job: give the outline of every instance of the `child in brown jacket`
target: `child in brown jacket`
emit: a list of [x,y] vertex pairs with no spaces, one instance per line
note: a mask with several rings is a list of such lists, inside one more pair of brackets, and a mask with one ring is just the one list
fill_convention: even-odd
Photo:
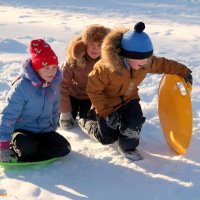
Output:
[[88,97],[86,93],[86,89],[88,77],[88,75],[91,71],[95,63],[100,59],[101,53],[101,45],[105,36],[107,35],[110,29],[105,27],[101,25],[90,25],[83,31],[82,35],[72,40],[69,44],[67,50],[67,59],[63,67],[63,78],[61,84],[61,88],[60,123],[61,128],[65,130],[71,129],[78,114],[80,118],[85,118],[91,106],[91,102]]
[[83,131],[104,145],[113,143],[117,141],[120,153],[131,160],[138,160],[142,158],[136,148],[139,144],[140,134],[142,126],[145,121],[140,104],[140,98],[138,94],[138,87],[148,73],[156,73],[175,74],[185,78],[186,81],[192,82],[191,70],[184,65],[175,61],[169,60],[165,58],[160,58],[153,55],[153,48],[151,40],[148,35],[144,32],[145,26],[144,22],[140,22],[135,25],[134,30],[120,29],[116,29],[110,32],[106,37],[102,45],[102,55],[101,60],[96,63],[88,78],[87,93],[93,104],[95,109],[95,113],[97,116],[97,120],[89,117],[80,119],[79,124]]

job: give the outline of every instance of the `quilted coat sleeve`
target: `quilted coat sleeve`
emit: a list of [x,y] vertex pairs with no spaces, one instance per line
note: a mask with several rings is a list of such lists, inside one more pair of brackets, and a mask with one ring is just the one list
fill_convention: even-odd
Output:
[[97,115],[105,117],[112,112],[111,108],[108,108],[107,103],[108,102],[106,97],[104,93],[104,91],[107,86],[109,82],[107,70],[106,69],[98,68],[94,68],[90,73],[88,79],[87,89],[86,90],[89,97],[96,110],[97,114]]
[[53,124],[55,131],[58,127],[59,115],[60,101],[60,91],[58,88],[58,92],[56,100],[53,105]]
[[11,134],[13,133],[16,121],[20,115],[22,111],[23,107],[26,102],[25,98],[24,97],[23,86],[22,88],[20,84],[16,86],[13,86],[9,92],[4,106],[0,113],[0,140],[10,140],[11,138]]
[[185,77],[192,72],[191,70],[184,65],[175,61],[167,59],[163,57],[159,57],[153,56],[149,59],[148,65],[147,63],[148,72],[151,73],[156,73],[175,74],[183,77],[183,78]]
[[62,79],[60,87],[61,87],[61,91],[60,104],[60,112],[63,113],[70,112],[71,110],[71,104],[69,94],[69,89],[71,85],[71,82],[73,78],[73,68],[71,67],[67,64],[66,65],[63,69],[63,79]]

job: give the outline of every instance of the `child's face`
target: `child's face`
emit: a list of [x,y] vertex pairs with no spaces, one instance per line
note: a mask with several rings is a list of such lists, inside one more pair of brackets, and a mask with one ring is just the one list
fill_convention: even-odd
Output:
[[137,60],[139,59],[127,59],[128,63],[133,69],[138,70],[141,68],[143,68],[141,67],[147,63],[147,59]]
[[55,65],[50,65],[48,66],[47,66],[38,70],[37,72],[40,77],[47,82],[51,82],[53,79],[57,71],[57,66]]
[[95,59],[101,56],[101,45],[98,43],[92,42],[88,44],[87,47],[87,54],[93,59]]

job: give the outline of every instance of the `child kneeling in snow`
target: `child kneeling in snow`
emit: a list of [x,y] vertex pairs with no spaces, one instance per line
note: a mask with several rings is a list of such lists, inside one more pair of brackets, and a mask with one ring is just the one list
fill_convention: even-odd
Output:
[[153,48],[152,43],[148,35],[144,31],[145,25],[142,21],[135,25],[134,30],[118,29],[111,31],[106,37],[102,45],[102,57],[100,61],[96,63],[88,78],[88,83],[86,91],[94,106],[97,119],[84,118],[79,120],[79,125],[82,129],[85,132],[103,144],[111,144],[118,140],[119,151],[126,157],[133,160],[142,159],[135,148],[139,145],[140,134],[142,126],[145,121],[140,104],[140,99],[138,93],[138,86],[143,80],[148,73],[156,73],[175,74],[181,76],[192,83],[191,70],[184,65],[174,61],[163,58],[159,58],[153,55]]
[[60,110],[61,114],[60,117],[60,125],[62,129],[66,130],[71,129],[78,114],[80,118],[85,118],[91,106],[91,102],[87,95],[86,90],[88,75],[91,71],[95,63],[100,59],[101,53],[101,45],[103,40],[110,30],[110,29],[105,27],[101,25],[89,25],[83,32],[81,36],[76,38],[70,42],[68,46],[67,53],[67,60],[63,67],[63,78],[61,84],[61,101]]
[[51,47],[43,39],[39,39],[35,40],[32,40],[30,44],[30,59],[26,60],[21,68],[20,77],[15,81],[10,90],[6,99],[5,105],[0,113],[0,161],[6,162],[10,162],[14,156],[19,161],[37,161],[44,160],[56,157],[61,157],[67,155],[70,151],[71,148],[69,142],[62,136],[56,132],[59,116],[60,88],[60,84],[62,76],[60,69],[58,67],[58,59]]

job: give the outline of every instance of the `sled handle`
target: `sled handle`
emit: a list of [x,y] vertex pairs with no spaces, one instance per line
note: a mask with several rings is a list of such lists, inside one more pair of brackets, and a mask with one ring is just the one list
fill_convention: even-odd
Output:
[[[190,82],[187,82],[184,80],[185,79],[179,76],[178,75],[175,81],[177,85],[178,86],[180,91],[183,96],[187,94],[187,93],[190,94],[191,94],[192,90],[192,86]],[[183,93],[182,86],[184,87],[184,91]]]

